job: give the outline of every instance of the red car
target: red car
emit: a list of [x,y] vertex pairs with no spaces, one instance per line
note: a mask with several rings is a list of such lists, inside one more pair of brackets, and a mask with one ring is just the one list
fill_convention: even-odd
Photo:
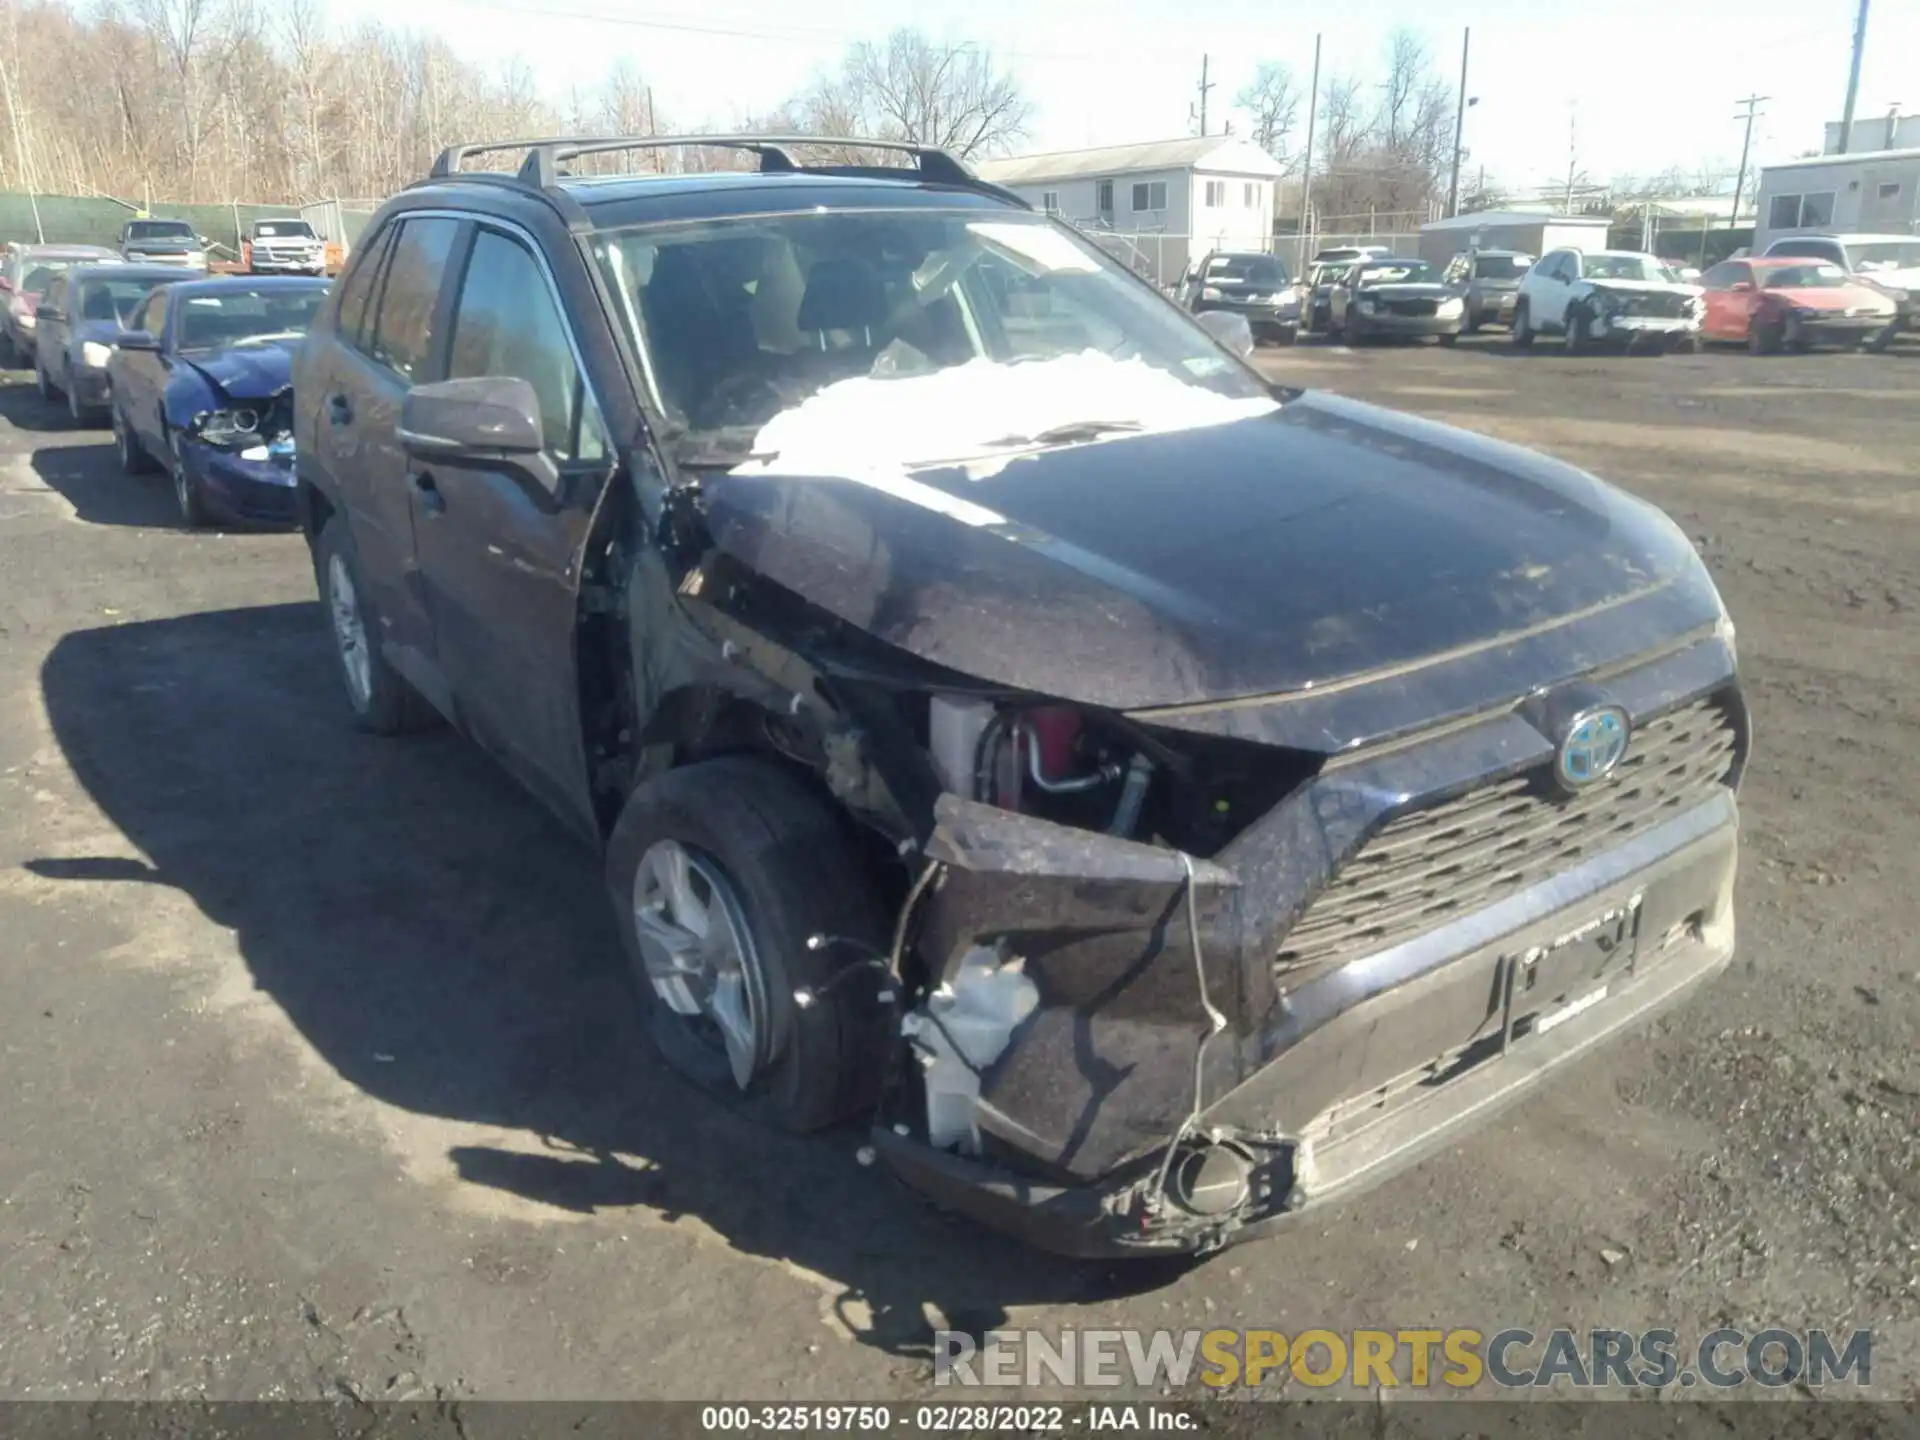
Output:
[[1806,349],[1823,342],[1854,346],[1872,337],[1889,323],[1896,310],[1895,301],[1882,291],[1858,281],[1832,262],[1800,257],[1756,257],[1723,262],[1702,276],[1706,307],[1701,334],[1706,341],[1745,343],[1753,353],[1773,353],[1783,348]]

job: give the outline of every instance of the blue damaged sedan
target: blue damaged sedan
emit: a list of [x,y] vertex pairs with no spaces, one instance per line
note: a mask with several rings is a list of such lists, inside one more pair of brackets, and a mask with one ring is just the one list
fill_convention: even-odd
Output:
[[191,529],[209,525],[293,525],[296,520],[290,364],[327,290],[326,282],[312,279],[213,278],[161,286],[143,300],[118,338],[108,369],[112,425],[122,465],[130,475],[163,470],[171,477],[183,525]]

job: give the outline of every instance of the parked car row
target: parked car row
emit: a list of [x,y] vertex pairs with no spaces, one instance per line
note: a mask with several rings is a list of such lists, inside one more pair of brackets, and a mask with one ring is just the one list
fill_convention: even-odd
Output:
[[1561,248],[1538,258],[1514,251],[1471,250],[1458,253],[1444,269],[1376,247],[1351,247],[1317,253],[1304,280],[1292,282],[1278,257],[1258,252],[1213,252],[1193,266],[1176,293],[1181,303],[1197,314],[1223,312],[1245,316],[1256,340],[1271,338],[1290,343],[1303,331],[1358,344],[1385,338],[1432,338],[1445,345],[1492,325],[1507,329],[1513,347],[1527,350],[1542,335],[1558,337],[1574,352],[1604,348],[1694,350],[1704,343],[1744,344],[1757,355],[1830,343],[1882,351],[1902,334],[1920,333],[1913,306],[1920,291],[1920,236],[1790,236],[1774,241],[1763,256],[1734,258],[1699,275],[1644,252]]
[[10,256],[4,271],[9,297],[5,337],[13,363],[31,363],[40,397],[65,408],[74,424],[110,423],[121,467],[130,475],[163,471],[172,483],[181,521],[190,528],[214,523],[290,525],[296,521],[291,362],[329,287],[323,278],[206,276],[184,265],[135,265],[95,247],[32,247]]

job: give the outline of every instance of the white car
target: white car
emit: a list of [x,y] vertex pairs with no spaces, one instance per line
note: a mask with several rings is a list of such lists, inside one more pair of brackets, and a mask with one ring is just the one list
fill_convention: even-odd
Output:
[[1542,333],[1564,335],[1569,349],[1581,350],[1603,345],[1653,344],[1662,348],[1697,350],[1705,305],[1701,286],[1686,281],[1655,256],[1640,252],[1565,248],[1548,253],[1532,266],[1520,284],[1510,336],[1515,347],[1526,348]]

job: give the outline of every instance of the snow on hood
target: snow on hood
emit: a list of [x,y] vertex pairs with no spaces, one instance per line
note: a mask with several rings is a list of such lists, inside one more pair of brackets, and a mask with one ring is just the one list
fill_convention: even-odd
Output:
[[[759,431],[752,449],[770,457],[738,467],[742,474],[838,476],[853,479],[879,479],[932,463],[980,458],[989,462],[973,468],[981,475],[995,473],[1034,447],[1008,443],[1068,424],[1105,421],[1140,427],[1115,431],[1114,438],[1219,425],[1273,412],[1279,403],[1266,395],[1231,399],[1138,359],[1119,360],[1096,350],[1054,358],[1005,363],[980,358],[929,374],[885,378],[859,377],[832,383],[772,419]],[[1208,357],[1188,363],[1203,373],[1209,366],[1229,367],[1230,361]]]

